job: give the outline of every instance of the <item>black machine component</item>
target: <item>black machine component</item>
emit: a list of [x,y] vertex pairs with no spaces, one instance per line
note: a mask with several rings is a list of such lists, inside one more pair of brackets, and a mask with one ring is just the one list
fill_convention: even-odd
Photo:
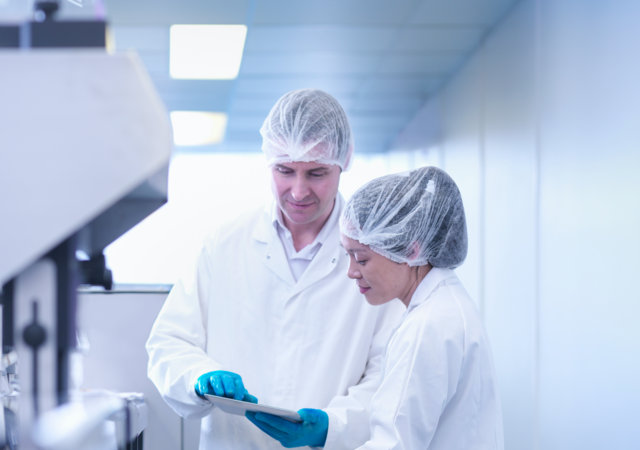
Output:
[[22,45],[34,48],[64,48],[75,47],[106,48],[106,23],[102,21],[55,21],[54,17],[59,8],[59,3],[55,1],[42,1],[36,3],[35,21],[24,25],[28,27],[27,36],[30,41],[29,45]]
[[77,328],[76,321],[78,274],[78,264],[76,257],[77,240],[75,235],[53,249],[47,256],[52,259],[56,266],[57,276],[56,308],[57,314],[57,376],[57,388],[58,404],[62,405],[68,401],[70,353],[76,348],[77,339],[76,334]]
[[20,47],[20,26],[14,26],[0,25],[0,48],[16,48]]
[[3,306],[2,319],[2,342],[3,346],[2,353],[5,354],[13,350],[14,340],[14,332],[13,328],[14,314],[13,312],[14,308],[14,280],[10,280],[2,286],[2,294],[0,297],[0,302]]
[[106,48],[106,22],[74,21],[63,21],[59,22],[51,21],[45,21],[40,23],[34,22],[28,24],[30,28],[31,48],[67,48],[71,47],[100,48]]
[[34,21],[27,22],[19,26],[0,26],[0,48],[106,48],[107,25],[105,21],[70,20],[60,21],[55,21],[55,15],[60,6],[59,1],[39,1],[35,5]]
[[35,4],[36,15],[35,13],[36,20],[40,22],[45,21],[52,21],[55,13],[59,10],[60,4],[56,1],[40,1]]
[[127,450],[142,450],[143,448],[143,432],[141,432],[135,439],[127,444]]
[[47,338],[46,330],[38,321],[38,302],[34,300],[32,306],[32,322],[23,330],[23,338],[25,342],[32,349],[32,362],[33,366],[32,375],[32,381],[33,403],[34,413],[36,417],[39,415],[39,395],[38,376],[39,372],[38,361],[38,350],[45,342]]
[[96,286],[102,286],[107,290],[111,290],[113,286],[113,278],[111,270],[107,269],[106,264],[106,260],[103,254],[99,254],[86,261],[79,261],[80,273],[80,284],[86,284]]

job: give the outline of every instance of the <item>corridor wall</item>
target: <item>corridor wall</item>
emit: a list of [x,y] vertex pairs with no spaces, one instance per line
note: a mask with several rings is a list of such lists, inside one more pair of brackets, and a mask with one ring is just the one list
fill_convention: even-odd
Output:
[[511,450],[544,449],[640,449],[640,357],[640,295],[633,276],[640,271],[640,190],[636,184],[640,170],[640,63],[635,46],[640,39],[640,3],[620,0],[526,0],[519,3],[488,36],[452,80],[430,99],[398,138],[393,150],[426,155],[451,174],[461,188],[468,220],[470,246],[467,261],[457,272],[481,311],[492,342],[503,409],[506,449]]

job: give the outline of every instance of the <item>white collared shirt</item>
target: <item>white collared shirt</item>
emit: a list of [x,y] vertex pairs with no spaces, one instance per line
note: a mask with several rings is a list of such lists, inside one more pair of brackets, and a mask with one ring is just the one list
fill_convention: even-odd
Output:
[[281,210],[275,201],[272,213],[272,222],[277,231],[284,248],[292,275],[295,281],[298,281],[322,246],[331,232],[338,223],[342,199],[340,193],[336,197],[332,212],[327,221],[314,241],[300,250],[296,251],[291,233],[285,226]]

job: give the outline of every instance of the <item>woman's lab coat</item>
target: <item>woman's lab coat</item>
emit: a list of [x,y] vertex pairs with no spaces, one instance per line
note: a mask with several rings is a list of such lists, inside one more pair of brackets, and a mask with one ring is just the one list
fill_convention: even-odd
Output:
[[[283,247],[273,223],[275,203],[267,208],[249,213],[226,225],[207,239],[195,267],[174,286],[154,325],[147,346],[149,357],[148,374],[165,400],[177,413],[186,418],[202,418],[200,449],[282,449],[281,445],[258,429],[244,417],[225,414],[195,394],[194,385],[200,375],[217,370],[226,370],[240,374],[247,389],[263,404],[295,410],[302,408],[324,409],[328,413],[330,422],[325,449],[354,449],[369,439],[369,410],[371,399],[379,386],[383,350],[404,309],[400,304],[384,308],[370,306],[346,274],[349,259],[339,242],[339,228],[337,224],[297,283],[293,279]],[[339,196],[335,206],[341,208],[345,201]]]
[[390,339],[383,361],[383,381],[372,402],[371,419],[371,440],[362,446],[360,450],[504,450],[501,408],[497,389],[491,348],[477,308],[452,270],[433,268],[418,287],[400,324]]

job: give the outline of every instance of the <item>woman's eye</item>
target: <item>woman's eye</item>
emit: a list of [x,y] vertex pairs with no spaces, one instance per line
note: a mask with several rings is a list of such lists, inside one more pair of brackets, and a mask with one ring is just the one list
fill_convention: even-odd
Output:
[[322,174],[311,173],[311,175],[310,173],[311,177],[316,178],[320,178],[324,175]]
[[361,265],[365,265],[366,260],[356,260],[357,263]]

